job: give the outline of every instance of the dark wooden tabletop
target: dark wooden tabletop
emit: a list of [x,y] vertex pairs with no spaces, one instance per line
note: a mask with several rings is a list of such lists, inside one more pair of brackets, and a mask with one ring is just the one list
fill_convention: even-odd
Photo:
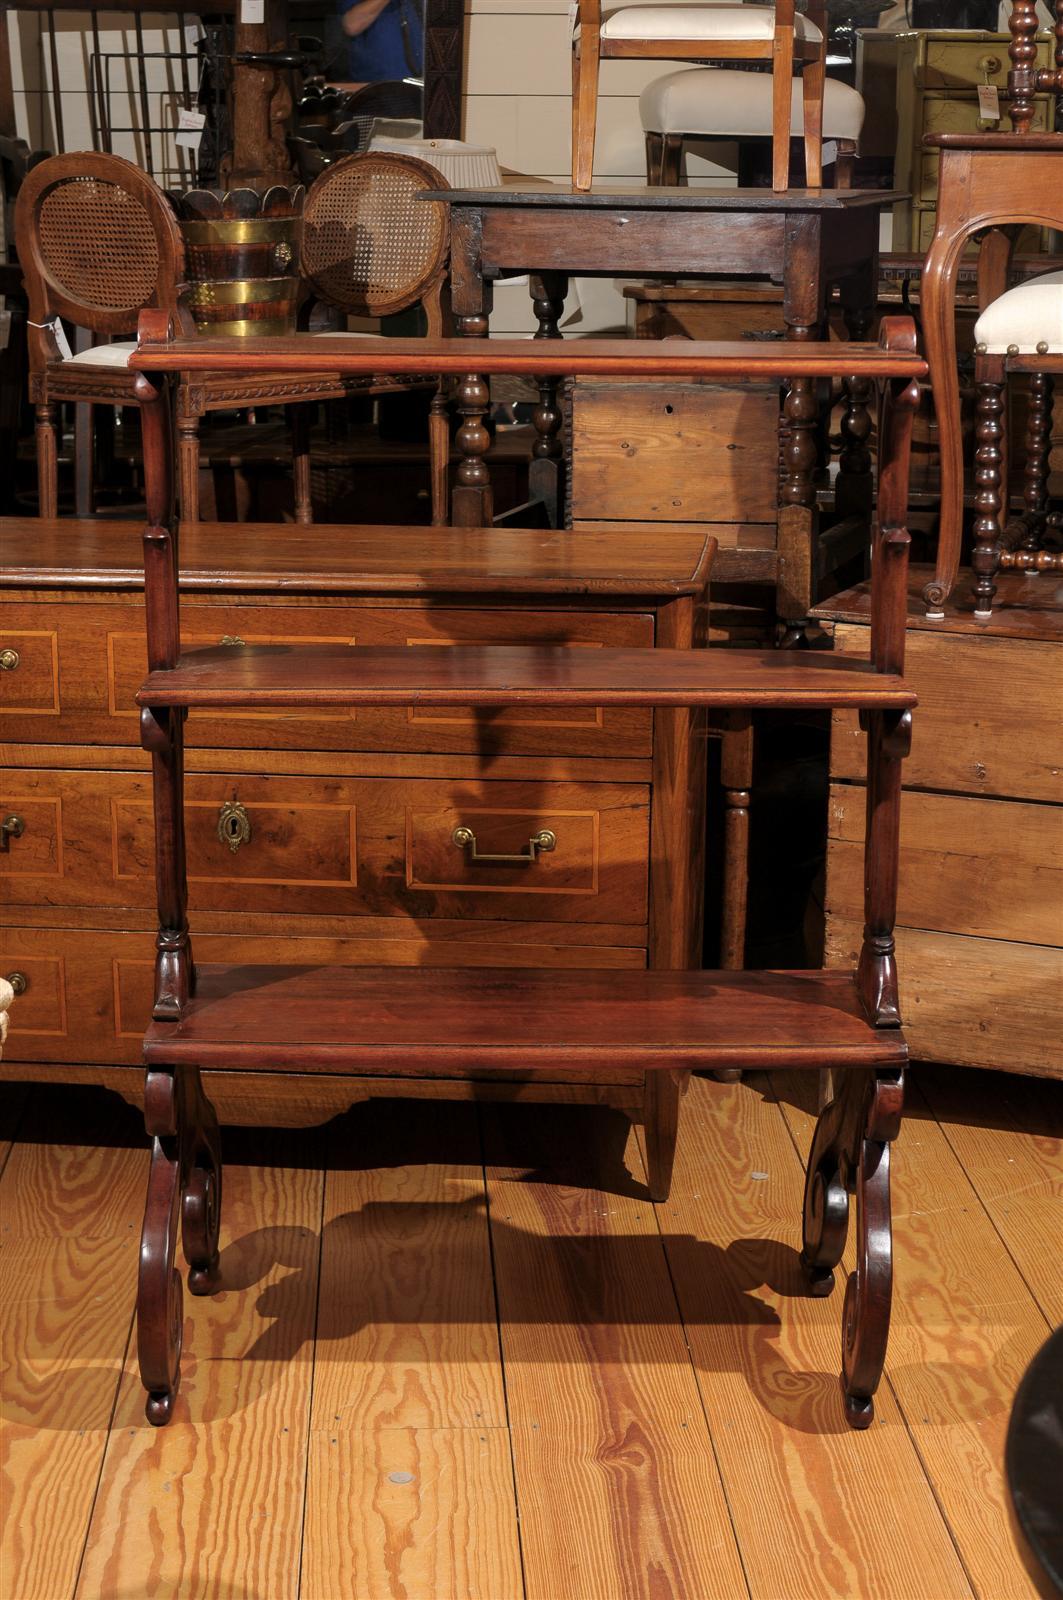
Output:
[[576,211],[599,209],[665,211],[830,212],[888,208],[907,197],[906,192],[862,189],[792,189],[781,193],[764,187],[714,188],[597,185],[590,191],[578,191],[569,185],[559,184],[550,187],[522,188],[511,184],[496,188],[425,191],[418,198],[443,201],[453,206],[500,207],[545,207]]

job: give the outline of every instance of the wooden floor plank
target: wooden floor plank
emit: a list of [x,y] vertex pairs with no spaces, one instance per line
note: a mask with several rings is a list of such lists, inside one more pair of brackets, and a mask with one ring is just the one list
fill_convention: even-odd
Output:
[[657,1210],[754,1600],[881,1600],[886,1594],[912,1600],[944,1600],[971,1592],[911,1441],[888,1394],[883,1397],[877,1426],[868,1434],[853,1433],[844,1422],[839,1384],[840,1295],[825,1302],[806,1297],[798,1266],[803,1175],[786,1128],[762,1078],[732,1086],[695,1078],[684,1102],[671,1200]]
[[[41,1121],[26,1130],[32,1137],[13,1146],[0,1186],[0,1349],[3,1355],[3,1439],[0,1461],[0,1589],[14,1600],[62,1600],[73,1593],[129,1336],[147,1158],[144,1149],[107,1147],[101,1118],[79,1090],[70,1093],[87,1112],[81,1126],[85,1142],[40,1143]],[[70,1126],[55,1129],[61,1138],[71,1133]],[[112,1102],[99,1096],[96,1111]]]
[[1063,1082],[960,1069],[920,1068],[918,1082],[953,1151],[1051,1327],[1063,1323],[1063,1275],[1059,1272],[1063,1233]]
[[[490,1212],[528,1600],[707,1600],[748,1594],[731,1524],[635,1144],[625,1117],[602,1109],[484,1109]],[[625,1163],[625,1147],[639,1177],[634,1179]]]
[[[82,1600],[179,1597],[183,1600],[295,1600],[298,1581],[319,1249],[323,1173],[313,1166],[229,1164],[226,1168],[222,1228],[222,1292],[202,1301],[187,1295],[182,1384],[171,1424],[156,1431],[144,1419],[143,1394],[132,1361],[127,1367],[89,1533],[77,1595]],[[295,1136],[288,1133],[272,1152],[265,1134],[259,1140],[262,1158],[282,1161]]]
[[[436,1600],[518,1600],[522,1593],[519,1545],[475,1106],[376,1102],[359,1107],[334,1127],[326,1189],[301,1600],[387,1600],[430,1595]],[[344,1153],[361,1151],[371,1166],[359,1167]]]
[[[1014,1546],[1003,1468],[1003,1451],[1010,1406],[1021,1375],[1049,1331],[1044,1318],[918,1090],[913,1085],[892,1169],[896,1277],[887,1376],[975,1590],[985,1600],[1026,1600],[1037,1593]],[[781,1073],[773,1080],[784,1100],[784,1113],[800,1148],[806,1148],[813,1125],[814,1083]],[[826,1305],[840,1309],[837,1293]]]

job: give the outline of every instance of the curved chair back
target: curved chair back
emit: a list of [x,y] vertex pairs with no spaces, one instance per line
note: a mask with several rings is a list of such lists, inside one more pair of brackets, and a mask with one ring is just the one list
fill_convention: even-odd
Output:
[[28,291],[31,322],[42,323],[56,313],[95,333],[134,334],[143,307],[177,308],[178,286],[183,278],[184,252],[178,224],[164,193],[146,174],[124,158],[96,152],[79,152],[52,157],[33,168],[20,188],[15,211],[16,244]]
[[311,186],[304,205],[302,258],[304,275],[318,298],[353,314],[378,317],[396,312],[423,300],[432,337],[443,333],[441,295],[449,256],[449,216],[446,204],[419,200],[424,191],[448,188],[447,180],[430,164],[409,156],[383,152],[352,155],[330,166]]

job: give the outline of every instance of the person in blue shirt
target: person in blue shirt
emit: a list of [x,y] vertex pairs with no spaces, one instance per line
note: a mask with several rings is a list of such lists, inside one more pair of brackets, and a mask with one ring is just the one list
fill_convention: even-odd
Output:
[[423,27],[420,0],[337,0],[342,28],[348,39],[348,62],[351,81],[359,83],[390,81],[423,76]]

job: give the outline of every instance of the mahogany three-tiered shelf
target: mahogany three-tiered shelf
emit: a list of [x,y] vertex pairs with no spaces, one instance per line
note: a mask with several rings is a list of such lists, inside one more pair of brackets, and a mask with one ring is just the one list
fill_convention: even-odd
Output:
[[[835,1094],[819,1117],[808,1166],[801,1258],[811,1294],[829,1294],[847,1239],[851,1196],[855,1199],[856,1267],[847,1284],[843,1318],[842,1384],[849,1423],[866,1428],[885,1359],[892,1279],[888,1149],[899,1128],[906,1060],[894,949],[901,764],[909,748],[914,695],[903,678],[908,556],[907,491],[912,422],[924,369],[908,319],[887,319],[880,344],[734,345],[640,341],[485,341],[475,349],[476,374],[507,373],[769,380],[857,378],[880,386],[878,509],[873,536],[871,658],[865,663],[809,651],[569,649],[562,646],[239,646],[182,649],[169,385],[188,371],[301,373],[319,368],[322,346],[311,335],[255,341],[174,339],[164,313],[145,312],[137,351],[148,513],[144,544],[148,676],[138,695],[143,743],[152,756],[158,914],[153,1017],[145,1039],[147,1130],[154,1140],[140,1258],[137,1347],[150,1422],[169,1421],[179,1381],[183,1295],[174,1257],[180,1231],[193,1294],[219,1288],[218,1239],[222,1170],[217,1121],[201,1084],[201,1070],[374,1074],[395,1066],[451,1078],[486,1068],[529,1075],[563,1061],[568,1070],[623,1065],[643,1070],[678,1112],[677,1089],[693,1069],[778,1068],[832,1069]],[[854,971],[545,971],[195,965],[187,915],[183,779],[184,720],[189,708],[522,706],[773,710],[859,709],[868,736],[865,930]],[[470,346],[462,339],[388,341],[387,371],[469,375]],[[330,339],[327,362],[337,374],[369,374],[382,360],[379,342],[351,336]]]

